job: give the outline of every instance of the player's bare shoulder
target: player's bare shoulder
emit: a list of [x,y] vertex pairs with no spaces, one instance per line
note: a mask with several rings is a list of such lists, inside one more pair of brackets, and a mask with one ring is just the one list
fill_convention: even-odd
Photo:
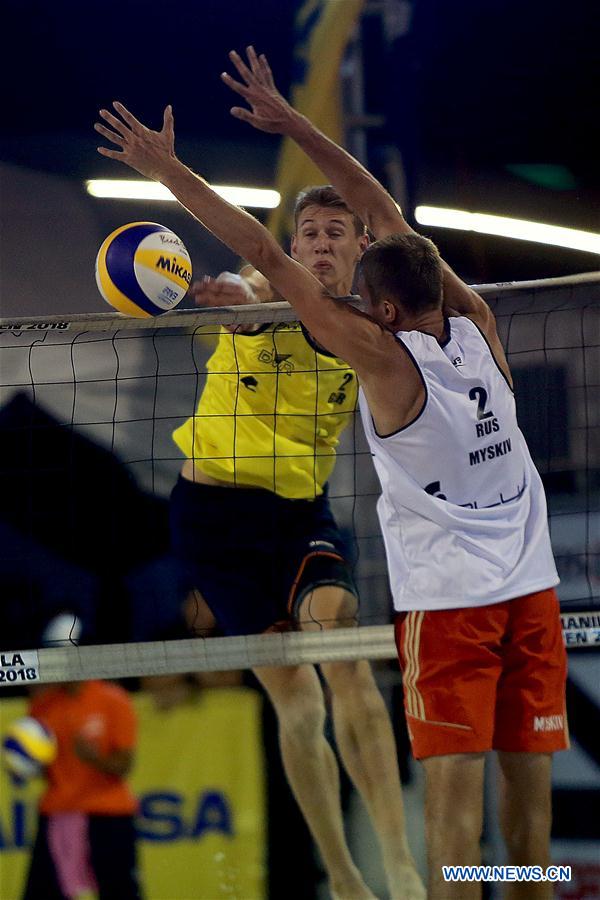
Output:
[[511,374],[502,343],[498,334],[496,319],[494,313],[482,296],[460,279],[447,264],[443,262],[444,274],[443,282],[444,298],[444,313],[450,317],[463,316],[469,318],[477,327],[485,338],[498,365],[510,384],[512,385]]

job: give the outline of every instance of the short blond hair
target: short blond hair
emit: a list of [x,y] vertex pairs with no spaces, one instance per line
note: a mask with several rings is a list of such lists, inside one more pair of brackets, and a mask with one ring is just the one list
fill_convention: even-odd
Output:
[[311,186],[304,189],[297,195],[294,207],[294,217],[295,229],[297,232],[299,217],[303,210],[312,205],[327,208],[339,209],[349,214],[352,218],[357,237],[366,234],[366,227],[360,219],[346,203],[336,190],[330,185],[322,185],[320,186]]

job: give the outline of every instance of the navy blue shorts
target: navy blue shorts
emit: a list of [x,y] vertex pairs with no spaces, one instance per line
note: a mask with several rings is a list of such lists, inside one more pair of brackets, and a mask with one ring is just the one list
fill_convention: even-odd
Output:
[[173,553],[188,567],[191,582],[202,594],[224,635],[260,634],[273,626],[290,627],[297,621],[297,610],[306,592],[319,585],[334,584],[357,594],[349,567],[345,561],[346,547],[332,514],[325,494],[312,501],[287,499],[267,490],[250,488],[233,488],[200,484],[180,477],[171,494],[170,515]]

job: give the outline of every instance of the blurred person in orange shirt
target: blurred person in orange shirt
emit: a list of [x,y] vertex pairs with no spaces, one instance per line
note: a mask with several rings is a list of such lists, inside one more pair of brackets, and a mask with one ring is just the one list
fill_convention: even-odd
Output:
[[29,713],[44,723],[56,736],[58,748],[56,760],[46,768],[47,787],[40,800],[38,830],[31,858],[23,900],[74,900],[95,895],[101,900],[133,900],[142,897],[138,879],[134,817],[138,804],[125,779],[132,768],[137,737],[137,724],[132,702],[127,692],[118,685],[97,681],[62,684],[41,689],[31,700]]

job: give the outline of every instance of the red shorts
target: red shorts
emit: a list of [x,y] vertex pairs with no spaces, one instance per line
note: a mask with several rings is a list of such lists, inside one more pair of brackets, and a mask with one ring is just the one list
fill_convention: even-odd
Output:
[[433,611],[414,611],[398,614],[395,625],[396,643],[403,672],[405,706],[409,733],[415,758],[492,750],[548,753],[569,747],[565,704],[566,656],[556,592],[551,589],[487,606]]

